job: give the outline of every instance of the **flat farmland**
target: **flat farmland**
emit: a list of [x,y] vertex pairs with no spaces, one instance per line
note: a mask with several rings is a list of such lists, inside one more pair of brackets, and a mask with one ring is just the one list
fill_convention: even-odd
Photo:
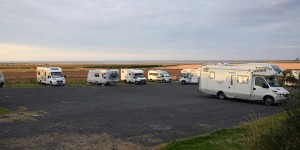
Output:
[[[3,65],[0,65],[0,69],[5,77],[5,80],[6,84],[25,83],[35,83],[36,75],[36,67],[39,66],[47,66],[45,65],[27,64],[23,64],[5,65],[1,64]],[[62,68],[63,70],[63,74],[67,76],[66,81],[67,79],[67,84],[70,83],[85,83],[87,78],[88,70],[93,69],[97,69],[105,67],[105,68],[109,68],[110,65],[91,65],[79,64],[81,65],[65,64],[61,65],[57,64],[49,65],[50,66],[58,66]],[[169,69],[167,68],[163,70],[165,70],[169,72],[169,74],[174,78],[172,79],[178,80],[180,76],[180,73],[181,69]],[[151,69],[140,68],[145,71],[145,75],[147,76],[147,72]],[[123,65],[113,65],[112,64],[111,69],[115,69],[112,67],[119,67]],[[163,65],[153,65],[155,70],[156,66],[165,66]],[[143,67],[143,65],[139,65],[138,67]],[[149,67],[149,65],[144,65],[145,67]]]
[[[64,73],[67,77],[67,84],[73,83],[76,84],[80,84],[85,83],[87,78],[88,70],[93,69],[100,68],[109,68],[113,69],[116,68],[120,69],[120,67],[124,66],[124,68],[135,67],[140,68],[145,71],[145,76],[147,76],[148,70],[153,69],[160,69],[165,70],[171,75],[174,80],[178,80],[180,77],[180,72],[182,69],[195,68],[200,68],[203,64],[197,64],[165,65],[156,64],[152,65],[146,64],[139,65],[135,64],[131,65],[117,65],[119,64],[112,65],[98,64],[100,65],[90,64],[8,64],[0,64],[0,70],[4,74],[5,78],[6,85],[18,83],[22,84],[23,83],[35,83],[36,73],[36,66],[58,66],[62,68]],[[300,63],[286,62],[269,62],[278,65],[284,69],[300,69]]]

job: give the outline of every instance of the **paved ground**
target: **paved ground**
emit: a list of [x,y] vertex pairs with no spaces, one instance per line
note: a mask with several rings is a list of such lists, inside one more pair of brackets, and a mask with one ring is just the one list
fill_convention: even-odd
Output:
[[198,91],[197,85],[182,85],[171,83],[173,84],[137,85],[114,86],[104,87],[100,86],[82,87],[51,87],[27,89],[7,88],[0,89],[0,106],[8,108],[14,112],[9,116],[0,117],[0,149],[39,148],[56,149],[150,149],[157,145],[175,140],[208,133],[216,129],[223,128],[233,127],[246,121],[250,118],[249,115],[266,116],[283,111],[279,106],[266,106],[261,103],[256,103],[238,100],[219,100],[215,97],[209,96]]

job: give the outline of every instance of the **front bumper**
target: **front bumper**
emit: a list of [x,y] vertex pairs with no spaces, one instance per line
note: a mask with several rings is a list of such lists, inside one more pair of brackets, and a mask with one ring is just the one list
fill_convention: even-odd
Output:
[[274,96],[274,102],[277,103],[282,103],[286,102],[287,98],[288,95],[279,94],[279,96],[278,94],[275,98]]

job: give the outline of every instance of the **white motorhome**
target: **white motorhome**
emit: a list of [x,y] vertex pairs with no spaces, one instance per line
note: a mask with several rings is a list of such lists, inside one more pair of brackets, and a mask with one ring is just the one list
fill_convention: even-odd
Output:
[[197,84],[199,80],[201,69],[184,69],[182,70],[181,71],[181,78],[179,80],[180,83],[183,84]]
[[167,71],[161,70],[149,70],[148,73],[148,80],[150,81],[154,81],[163,82],[163,83],[167,82],[171,83],[172,82],[172,78],[171,77],[168,73]]
[[37,67],[37,82],[46,84],[55,85],[65,85],[65,77],[63,76],[62,69],[59,67],[50,67],[46,66],[48,67]]
[[275,103],[280,103],[286,101],[286,95],[290,93],[285,89],[279,85],[277,76],[281,74],[281,70],[278,70],[279,67],[271,64],[259,64],[251,63],[253,64],[229,65],[231,64],[221,65],[207,65],[202,67],[201,71],[201,75],[199,85],[199,90],[205,93],[213,95],[217,95],[220,99],[233,98],[262,101],[267,105],[272,105]]
[[0,72],[0,88],[2,88],[4,84],[4,77],[1,71]]
[[131,82],[129,83],[142,84],[146,84],[147,80],[144,76],[144,71],[139,69],[121,69],[121,80],[127,82],[127,83]]
[[93,70],[89,70],[87,80],[87,82],[92,83],[106,85],[111,85],[109,84],[114,83],[115,86],[118,81],[119,81],[119,70],[115,70],[99,69],[95,69]]

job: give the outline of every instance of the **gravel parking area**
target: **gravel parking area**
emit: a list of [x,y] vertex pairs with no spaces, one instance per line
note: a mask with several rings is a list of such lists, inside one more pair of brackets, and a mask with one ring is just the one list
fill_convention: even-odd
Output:
[[268,116],[282,111],[282,108],[278,106],[266,106],[261,103],[237,100],[220,100],[215,97],[204,94],[199,91],[197,85],[181,85],[174,83],[169,84],[133,85],[115,86],[61,87],[29,88],[6,88],[0,89],[0,106],[10,109],[13,112],[8,116],[4,116],[0,117],[0,149],[35,149],[39,148],[46,149],[155,149],[158,145],[175,140],[208,133],[216,129],[233,127],[246,122],[250,119],[250,115],[257,117]]

